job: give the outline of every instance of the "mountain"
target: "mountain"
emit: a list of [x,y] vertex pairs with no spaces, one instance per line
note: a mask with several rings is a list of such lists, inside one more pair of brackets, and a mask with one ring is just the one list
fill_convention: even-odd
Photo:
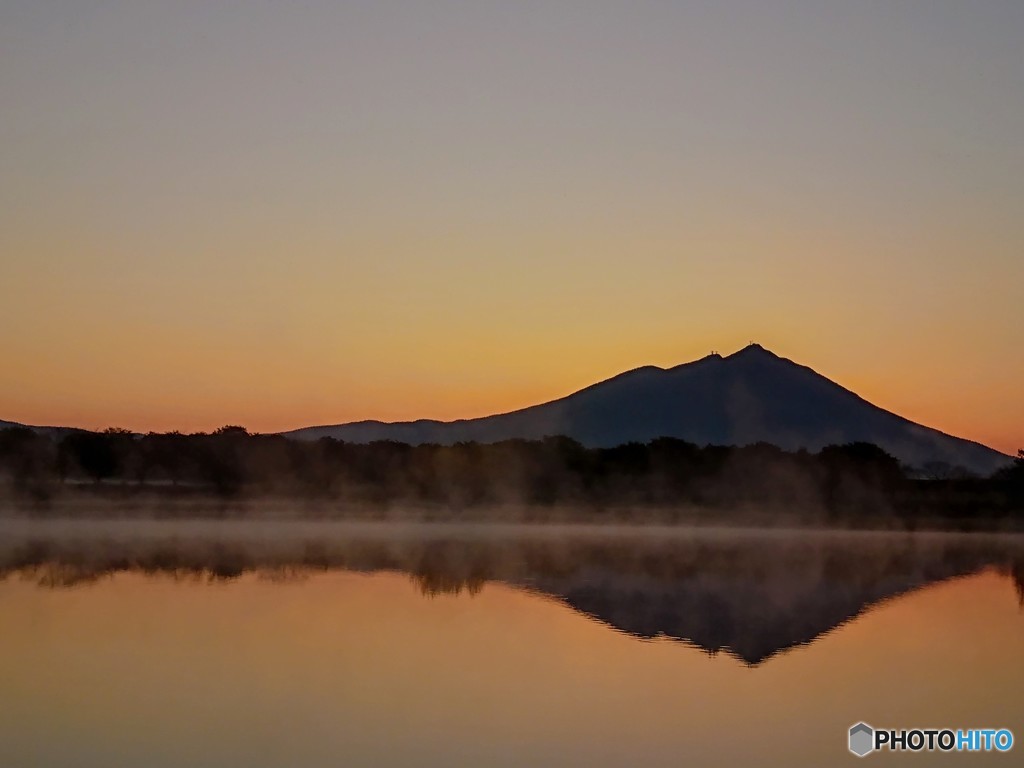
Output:
[[827,445],[862,441],[874,443],[911,466],[920,467],[930,462],[941,462],[986,475],[1010,462],[1010,457],[978,443],[958,438],[913,422],[876,406],[810,369],[753,344],[729,356],[713,355],[668,369],[651,366],[631,370],[554,401],[503,414],[450,422],[427,420],[390,423],[366,421],[331,426],[310,427],[284,433],[291,438],[310,440],[327,437],[358,443],[391,440],[414,444],[429,443],[450,444],[467,440],[488,443],[509,439],[538,439],[554,435],[566,435],[589,447],[609,447],[629,442],[646,442],[659,437],[675,437],[699,444],[739,445],[767,442],[788,450],[818,450]]
[[0,430],[12,428],[29,429],[39,434],[45,435],[54,438],[60,438],[69,433],[83,431],[77,428],[71,427],[39,426],[22,424],[22,423],[0,420]]

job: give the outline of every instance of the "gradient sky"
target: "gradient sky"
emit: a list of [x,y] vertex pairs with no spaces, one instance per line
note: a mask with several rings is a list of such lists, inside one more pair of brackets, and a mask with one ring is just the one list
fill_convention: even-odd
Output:
[[140,429],[210,429],[228,422],[263,431],[365,418],[469,417],[529,405],[641,364],[669,365],[758,341],[915,420],[1013,452],[1024,444],[1024,5],[1019,1],[583,2],[338,2],[5,0],[0,7],[0,420]]

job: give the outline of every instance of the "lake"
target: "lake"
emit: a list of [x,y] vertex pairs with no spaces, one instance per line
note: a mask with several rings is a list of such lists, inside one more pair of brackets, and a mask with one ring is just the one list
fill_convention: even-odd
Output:
[[[474,525],[317,522],[4,520],[0,529],[0,763],[15,768],[355,766],[831,766],[857,763],[847,749],[847,730],[859,721],[886,727],[1005,727],[1024,737],[1024,538],[1008,534],[875,533],[639,527]],[[886,765],[1018,765],[1023,744],[1006,754],[873,754],[866,759]]]

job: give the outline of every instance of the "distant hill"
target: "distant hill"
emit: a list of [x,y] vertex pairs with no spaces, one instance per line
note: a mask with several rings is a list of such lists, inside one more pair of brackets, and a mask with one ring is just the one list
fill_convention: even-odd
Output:
[[716,354],[668,369],[651,366],[634,369],[560,399],[504,414],[450,422],[427,420],[391,423],[364,421],[331,426],[310,427],[284,433],[291,438],[313,440],[324,436],[356,443],[391,440],[414,444],[430,443],[445,444],[467,441],[490,443],[508,439],[537,439],[554,435],[566,435],[589,447],[609,447],[629,442],[646,442],[659,437],[674,437],[698,444],[743,445],[764,441],[788,450],[818,450],[827,445],[862,441],[876,444],[905,463],[918,468],[932,461],[962,467],[985,476],[1011,461],[1008,456],[976,442],[958,438],[921,425],[878,407],[817,373],[754,344],[726,357]]
[[84,431],[77,428],[71,427],[40,426],[30,425],[15,422],[0,420],[0,430],[4,429],[15,428],[30,429],[37,433],[47,435],[54,438],[59,438],[70,433]]

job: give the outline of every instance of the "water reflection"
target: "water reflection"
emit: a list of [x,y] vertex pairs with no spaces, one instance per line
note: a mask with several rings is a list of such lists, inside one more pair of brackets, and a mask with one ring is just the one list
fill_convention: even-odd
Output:
[[408,574],[424,595],[477,593],[490,581],[548,596],[616,630],[638,638],[664,637],[693,645],[713,655],[723,651],[752,667],[794,647],[810,644],[875,605],[921,587],[994,568],[1013,580],[1020,603],[1024,606],[1024,541],[1018,536],[655,528],[612,528],[304,523],[7,523],[0,548],[0,575],[29,579],[44,587],[68,588],[126,571],[192,581],[230,581],[250,572],[274,581],[295,581],[323,571],[397,571]]

